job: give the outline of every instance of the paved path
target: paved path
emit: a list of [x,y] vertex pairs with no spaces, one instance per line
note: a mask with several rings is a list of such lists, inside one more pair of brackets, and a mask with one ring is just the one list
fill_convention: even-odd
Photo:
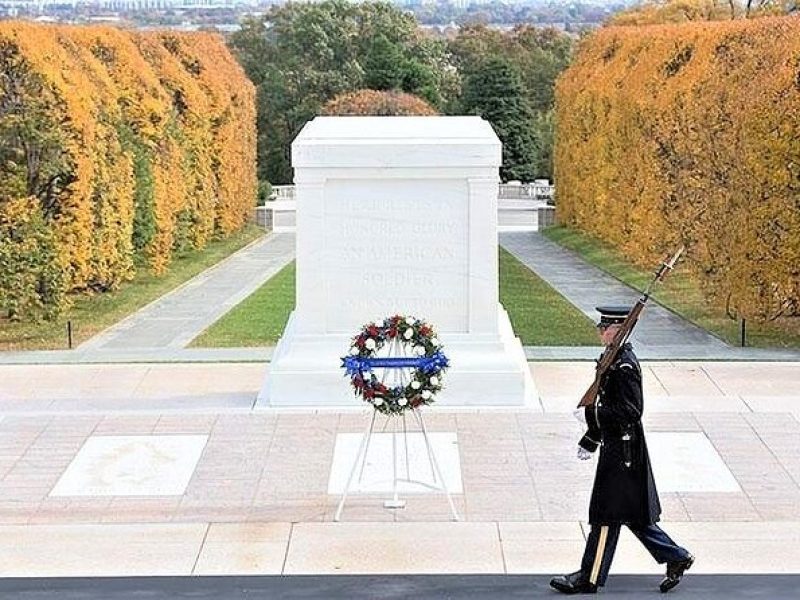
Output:
[[[557,597],[548,584],[550,576],[514,575],[425,575],[399,576],[374,575],[370,576],[220,577],[119,578],[102,580],[80,579],[49,579],[7,580],[0,583],[0,595],[7,600],[137,600],[171,598],[190,598],[199,600],[280,599],[297,599],[356,600],[360,599],[405,600],[412,598],[419,600],[487,600],[545,598],[552,600]],[[760,597],[773,599],[793,597],[800,583],[800,575],[758,575],[730,576],[689,574],[675,591],[679,596],[716,600]],[[603,598],[649,598],[658,582],[654,576],[621,575],[610,579],[603,591]]]
[[225,260],[195,277],[185,284],[84,343],[78,349],[78,353],[89,359],[114,353],[141,350],[165,350],[182,348],[220,317],[259,287],[293,259],[295,255],[295,235],[286,233],[272,233],[242,249]]
[[[499,235],[501,245],[548,283],[592,320],[597,320],[598,314],[594,307],[600,304],[634,304],[641,294],[584,261],[575,254],[546,239],[539,233],[503,233]],[[655,347],[663,348],[670,347],[691,351],[694,358],[701,354],[716,355],[729,348],[728,344],[654,303],[649,303],[631,338],[642,352]]]

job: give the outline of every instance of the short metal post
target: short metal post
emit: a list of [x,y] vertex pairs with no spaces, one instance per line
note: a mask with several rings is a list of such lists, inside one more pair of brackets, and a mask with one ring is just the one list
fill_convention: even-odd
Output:
[[741,347],[745,347],[746,345],[746,319],[742,318],[741,321]]
[[71,320],[67,320],[67,326],[68,348],[72,349],[73,345],[72,326]]

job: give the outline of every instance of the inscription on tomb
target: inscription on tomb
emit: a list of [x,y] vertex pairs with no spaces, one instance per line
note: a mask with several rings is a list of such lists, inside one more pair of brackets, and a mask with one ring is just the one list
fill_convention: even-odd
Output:
[[394,182],[361,181],[330,181],[325,190],[325,252],[329,331],[349,331],[367,321],[380,319],[395,312],[419,315],[434,323],[443,331],[466,331],[468,322],[467,204],[462,200],[467,191],[463,181],[421,180]]

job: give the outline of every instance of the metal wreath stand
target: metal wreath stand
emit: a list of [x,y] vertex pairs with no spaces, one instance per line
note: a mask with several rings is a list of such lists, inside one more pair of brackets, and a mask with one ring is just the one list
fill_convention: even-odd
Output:
[[[448,502],[453,520],[458,521],[459,517],[441,471],[419,407],[413,407],[401,412],[403,442],[405,458],[405,478],[398,476],[398,459],[397,438],[400,431],[400,424],[397,415],[388,414],[382,430],[384,433],[391,418],[393,422],[392,438],[393,494],[392,498],[384,501],[384,507],[390,509],[404,508],[407,502],[398,497],[398,482],[404,482],[417,484],[445,494]],[[370,369],[374,367],[382,368],[381,383],[386,383],[388,375],[393,374],[388,383],[405,387],[411,378],[406,369],[419,367],[425,359],[419,357],[411,357],[406,354],[404,345],[395,337],[388,346],[389,357],[362,358],[360,362],[369,364]],[[433,480],[434,485],[410,478],[410,469],[407,420],[405,414],[411,411],[423,437]],[[346,501],[353,485],[356,471],[358,471],[358,483],[362,481],[367,457],[379,410],[373,406],[373,413],[368,426],[362,436],[359,448],[349,474],[348,480],[334,516],[334,521],[339,521]]]

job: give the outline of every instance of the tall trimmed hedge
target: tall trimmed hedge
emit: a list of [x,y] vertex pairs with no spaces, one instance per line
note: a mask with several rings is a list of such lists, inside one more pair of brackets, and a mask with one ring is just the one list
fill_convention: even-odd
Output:
[[800,314],[800,18],[784,17],[745,21],[698,23],[671,26],[615,27],[597,31],[582,42],[573,65],[559,79],[556,92],[557,130],[555,158],[559,219],[611,243],[642,265],[651,265],[681,241],[687,245],[689,263],[699,277],[709,298],[741,317],[767,319]]
[[[0,221],[14,227],[21,198],[33,198],[47,234],[37,237],[55,252],[40,254],[51,257],[62,277],[52,278],[52,265],[41,260],[0,264],[0,281],[15,280],[7,274],[28,270],[31,279],[59,283],[60,291],[41,296],[39,303],[48,310],[18,310],[19,306],[36,307],[38,303],[15,299],[15,294],[31,294],[20,286],[11,286],[0,295],[0,311],[14,318],[53,316],[65,305],[65,292],[110,290],[133,276],[137,265],[146,264],[156,273],[164,273],[175,253],[191,248],[202,248],[213,235],[227,235],[243,225],[256,197],[255,154],[255,90],[227,49],[221,37],[207,33],[136,32],[100,27],[45,26],[19,22],[2,22],[0,28]],[[41,228],[33,218],[24,226]]]

